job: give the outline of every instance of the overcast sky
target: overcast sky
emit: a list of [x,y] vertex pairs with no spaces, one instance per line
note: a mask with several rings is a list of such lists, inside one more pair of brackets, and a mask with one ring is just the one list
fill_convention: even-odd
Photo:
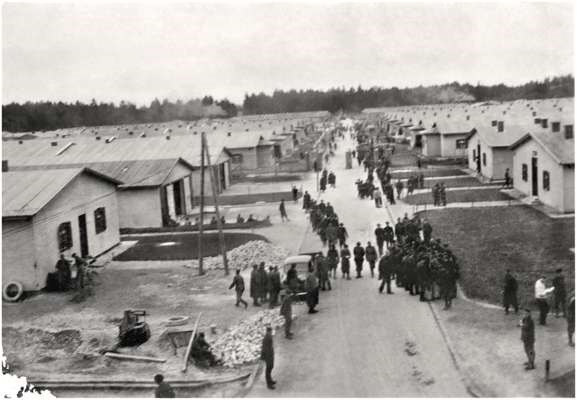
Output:
[[66,4],[4,3],[2,18],[3,72],[3,103],[32,100],[130,101],[142,105],[155,98],[188,99],[209,94],[241,103],[245,93],[295,88],[327,88],[339,86],[415,86],[456,81],[517,84],[536,79],[573,72],[573,2],[535,3],[444,3],[431,1],[423,3],[268,3],[124,3],[72,3]]

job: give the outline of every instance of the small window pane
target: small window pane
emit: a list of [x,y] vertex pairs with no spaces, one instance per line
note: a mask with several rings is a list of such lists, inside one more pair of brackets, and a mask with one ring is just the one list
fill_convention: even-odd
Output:
[[528,179],[528,168],[527,164],[522,164],[522,177],[523,181],[527,181]]
[[59,251],[62,252],[71,248],[73,243],[72,240],[72,233],[71,226],[70,222],[66,222],[59,225],[57,235],[58,235],[58,239]]
[[547,191],[551,190],[550,189],[550,176],[548,171],[543,171],[543,189]]
[[573,137],[573,125],[565,125],[565,138],[568,139],[572,139]]
[[96,234],[100,233],[106,230],[106,218],[105,209],[106,208],[103,207],[99,208],[94,211],[95,229]]
[[486,166],[486,153],[482,153],[482,160],[483,166]]

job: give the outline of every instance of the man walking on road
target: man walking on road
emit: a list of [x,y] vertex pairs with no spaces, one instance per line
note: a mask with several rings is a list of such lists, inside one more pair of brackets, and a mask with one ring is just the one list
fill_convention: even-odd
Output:
[[362,277],[362,271],[365,252],[364,248],[362,247],[360,242],[357,242],[357,244],[353,250],[355,264],[356,264],[357,279]]
[[394,241],[395,234],[393,228],[390,226],[388,220],[385,227],[383,228],[385,236],[384,237],[385,241],[387,244],[387,248],[389,248],[393,245]]
[[391,287],[391,277],[392,271],[391,258],[387,255],[380,259],[379,266],[379,279],[382,280],[381,284],[379,288],[379,293],[382,293],[386,285],[387,290],[386,293],[389,294],[393,294]]
[[280,315],[284,317],[285,338],[289,339],[293,339],[293,334],[291,333],[292,315],[292,294],[288,293],[284,296],[281,306],[280,311]]
[[263,339],[261,351],[261,360],[264,360],[265,364],[265,377],[268,389],[274,390],[275,388],[276,381],[273,380],[271,375],[274,365],[274,349],[272,333],[272,327],[267,326],[265,335]]
[[245,308],[245,310],[248,306],[247,302],[242,299],[242,296],[245,289],[244,281],[242,276],[240,274],[241,270],[237,268],[235,277],[233,279],[232,283],[229,288],[229,290],[235,288],[236,296],[236,306],[238,307],[240,303],[244,304]]
[[367,242],[367,246],[365,249],[365,257],[367,261],[369,264],[371,275],[372,278],[374,278],[374,271],[377,258],[378,257],[376,249],[372,246],[370,242]]
[[379,256],[383,256],[383,247],[385,240],[385,232],[383,228],[382,228],[380,224],[377,224],[377,227],[374,232],[378,250],[379,254]]
[[307,305],[309,309],[308,313],[311,314],[319,312],[315,308],[318,303],[319,291],[318,281],[314,274],[312,267],[310,267],[307,277],[305,281],[305,289],[307,293],[306,298]]
[[342,278],[344,279],[346,275],[346,280],[350,280],[350,258],[351,254],[349,250],[348,245],[345,244],[343,249],[341,251],[340,256],[341,262]]
[[423,234],[423,239],[425,243],[429,243],[431,239],[432,231],[433,229],[430,223],[426,220],[425,221],[424,219],[422,228]]
[[535,286],[535,296],[536,302],[539,308],[540,313],[539,318],[539,325],[546,325],[546,320],[549,309],[547,298],[551,292],[552,292],[556,289],[554,287],[546,288],[545,280],[545,276],[541,276],[541,278],[536,281]]
[[526,308],[525,311],[526,313],[524,317],[521,322],[521,339],[524,345],[524,349],[528,359],[525,369],[530,370],[535,369],[535,350],[534,346],[535,342],[535,333],[534,322],[533,322],[530,309]]
[[345,244],[348,237],[348,233],[343,223],[340,223],[339,227],[337,229],[337,235],[339,243],[339,247],[342,248]]
[[281,217],[281,221],[284,222],[286,218],[286,221],[290,221],[287,214],[285,205],[284,200],[285,199],[282,199],[279,206],[279,209]]

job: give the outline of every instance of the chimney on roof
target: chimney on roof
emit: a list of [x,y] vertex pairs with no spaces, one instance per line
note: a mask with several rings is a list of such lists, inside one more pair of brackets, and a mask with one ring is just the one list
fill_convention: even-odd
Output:
[[231,137],[232,132],[228,132],[227,135],[229,137]]
[[166,140],[170,140],[170,135],[167,135],[166,138]]
[[52,142],[49,144],[53,147],[55,147],[59,144],[56,142]]
[[504,130],[504,121],[498,121],[498,125],[497,130],[499,132],[503,132]]
[[101,137],[100,136],[96,136],[95,139],[97,140],[101,140]]
[[8,160],[2,160],[2,172],[8,172],[9,170]]

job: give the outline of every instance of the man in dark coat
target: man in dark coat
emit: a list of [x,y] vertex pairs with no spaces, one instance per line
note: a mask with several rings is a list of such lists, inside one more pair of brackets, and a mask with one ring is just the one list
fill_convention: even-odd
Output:
[[272,333],[272,327],[267,326],[265,335],[263,339],[261,351],[261,360],[264,360],[265,364],[265,377],[268,389],[274,390],[275,388],[276,381],[273,380],[271,375],[274,365],[274,347]]
[[431,239],[432,231],[433,229],[430,223],[426,220],[425,221],[424,219],[422,228],[423,232],[423,238],[425,243],[429,243]]
[[339,247],[342,248],[345,244],[348,237],[348,233],[343,223],[340,223],[339,227],[337,229],[337,235],[339,242]]
[[440,188],[439,183],[437,183],[431,188],[433,199],[433,205],[435,206],[439,206],[440,204],[440,200],[439,194]]
[[404,234],[404,227],[403,223],[399,217],[395,226],[395,232],[396,238],[398,243],[402,243]]
[[[330,275],[330,267],[327,259],[321,254],[316,258],[317,265],[317,269],[319,281],[320,289],[324,291],[325,290],[331,290]],[[332,249],[335,247],[331,245]]]
[[387,294],[393,294],[391,287],[392,264],[392,259],[389,254],[380,259],[379,264],[379,279],[382,280],[381,284],[379,288],[379,293],[383,292],[385,284],[387,288]]
[[278,266],[275,266],[273,270],[272,266],[270,269],[271,271],[269,274],[269,283],[271,287],[270,296],[270,308],[272,308],[278,304],[278,298],[282,287],[280,274],[278,270]]
[[260,280],[258,268],[258,264],[254,264],[251,272],[250,279],[250,296],[253,300],[253,306],[260,306],[259,299],[261,295]]
[[71,281],[71,272],[69,263],[66,259],[62,253],[59,259],[57,262],[55,267],[57,271],[58,282],[58,286],[59,286],[58,290],[65,291],[69,289]]
[[384,230],[379,223],[378,225],[377,223],[377,227],[374,232],[378,249],[379,254],[381,257],[383,253],[383,249],[386,235]]
[[565,317],[566,313],[566,291],[564,277],[562,273],[562,269],[557,269],[556,271],[557,275],[552,279],[552,284],[555,289],[553,293],[553,307],[556,317],[559,317],[559,311],[561,311]]
[[[326,263],[328,264],[329,272],[329,278],[330,276],[330,272],[332,272],[333,278],[334,279],[336,279],[336,272],[339,261],[339,254],[334,245],[331,245],[328,250],[327,253]],[[330,280],[329,282],[329,291],[330,289]]]
[[293,339],[293,334],[291,333],[292,317],[292,294],[288,293],[288,294],[284,296],[280,309],[280,315],[284,317],[285,338],[289,339]]
[[404,185],[403,184],[402,180],[398,179],[400,180],[397,180],[396,184],[395,184],[397,192],[397,199],[401,199],[401,197]]
[[334,245],[336,244],[338,236],[338,229],[336,225],[331,221],[326,228],[325,232],[327,241],[328,241],[329,246]]
[[267,301],[268,289],[269,285],[268,280],[268,275],[266,271],[265,264],[264,262],[261,262],[258,271],[259,283],[260,293],[259,291],[260,298],[262,302],[263,303]]
[[310,206],[310,202],[311,198],[310,193],[309,195],[308,191],[305,191],[304,195],[303,196],[303,209],[308,210]]
[[343,249],[341,251],[340,256],[341,264],[342,278],[344,279],[346,275],[346,279],[350,280],[350,258],[351,254],[347,244],[345,244]]
[[388,221],[387,220],[385,227],[383,228],[385,241],[387,244],[387,248],[390,248],[393,244],[395,235],[394,232],[393,228],[390,226]]
[[365,249],[365,257],[367,261],[369,264],[371,275],[371,277],[374,277],[374,272],[376,261],[378,256],[377,251],[371,244],[370,242],[367,242],[367,245]]
[[318,303],[319,294],[319,290],[318,281],[315,275],[312,267],[310,267],[307,277],[305,281],[305,291],[307,292],[306,299],[307,305],[309,309],[308,313],[312,314],[318,312],[315,308]]
[[244,280],[240,273],[240,269],[238,269],[237,268],[235,277],[233,279],[232,283],[229,287],[229,290],[235,288],[236,296],[236,306],[238,307],[240,303],[244,304],[245,308],[246,309],[248,305],[247,302],[242,299],[242,296],[244,292],[245,288]]
[[291,190],[294,203],[295,202],[297,202],[298,198],[298,191],[297,187],[293,185]]
[[510,270],[507,270],[504,280],[503,304],[506,315],[509,313],[509,307],[512,306],[516,314],[518,313],[518,309],[517,292],[518,284],[516,279],[511,275]]
[[361,278],[362,276],[362,271],[365,253],[365,251],[360,242],[357,242],[357,244],[353,250],[355,265],[356,263],[356,270],[357,274],[356,278]]
[[286,221],[290,221],[287,214],[285,205],[284,200],[285,199],[282,199],[279,206],[279,211],[281,216],[281,220],[283,223],[286,219]]
[[525,310],[526,313],[521,322],[521,339],[524,345],[524,349],[528,359],[525,369],[530,370],[535,369],[535,346],[534,348],[535,340],[535,330],[534,323],[531,316],[531,310],[527,308]]

